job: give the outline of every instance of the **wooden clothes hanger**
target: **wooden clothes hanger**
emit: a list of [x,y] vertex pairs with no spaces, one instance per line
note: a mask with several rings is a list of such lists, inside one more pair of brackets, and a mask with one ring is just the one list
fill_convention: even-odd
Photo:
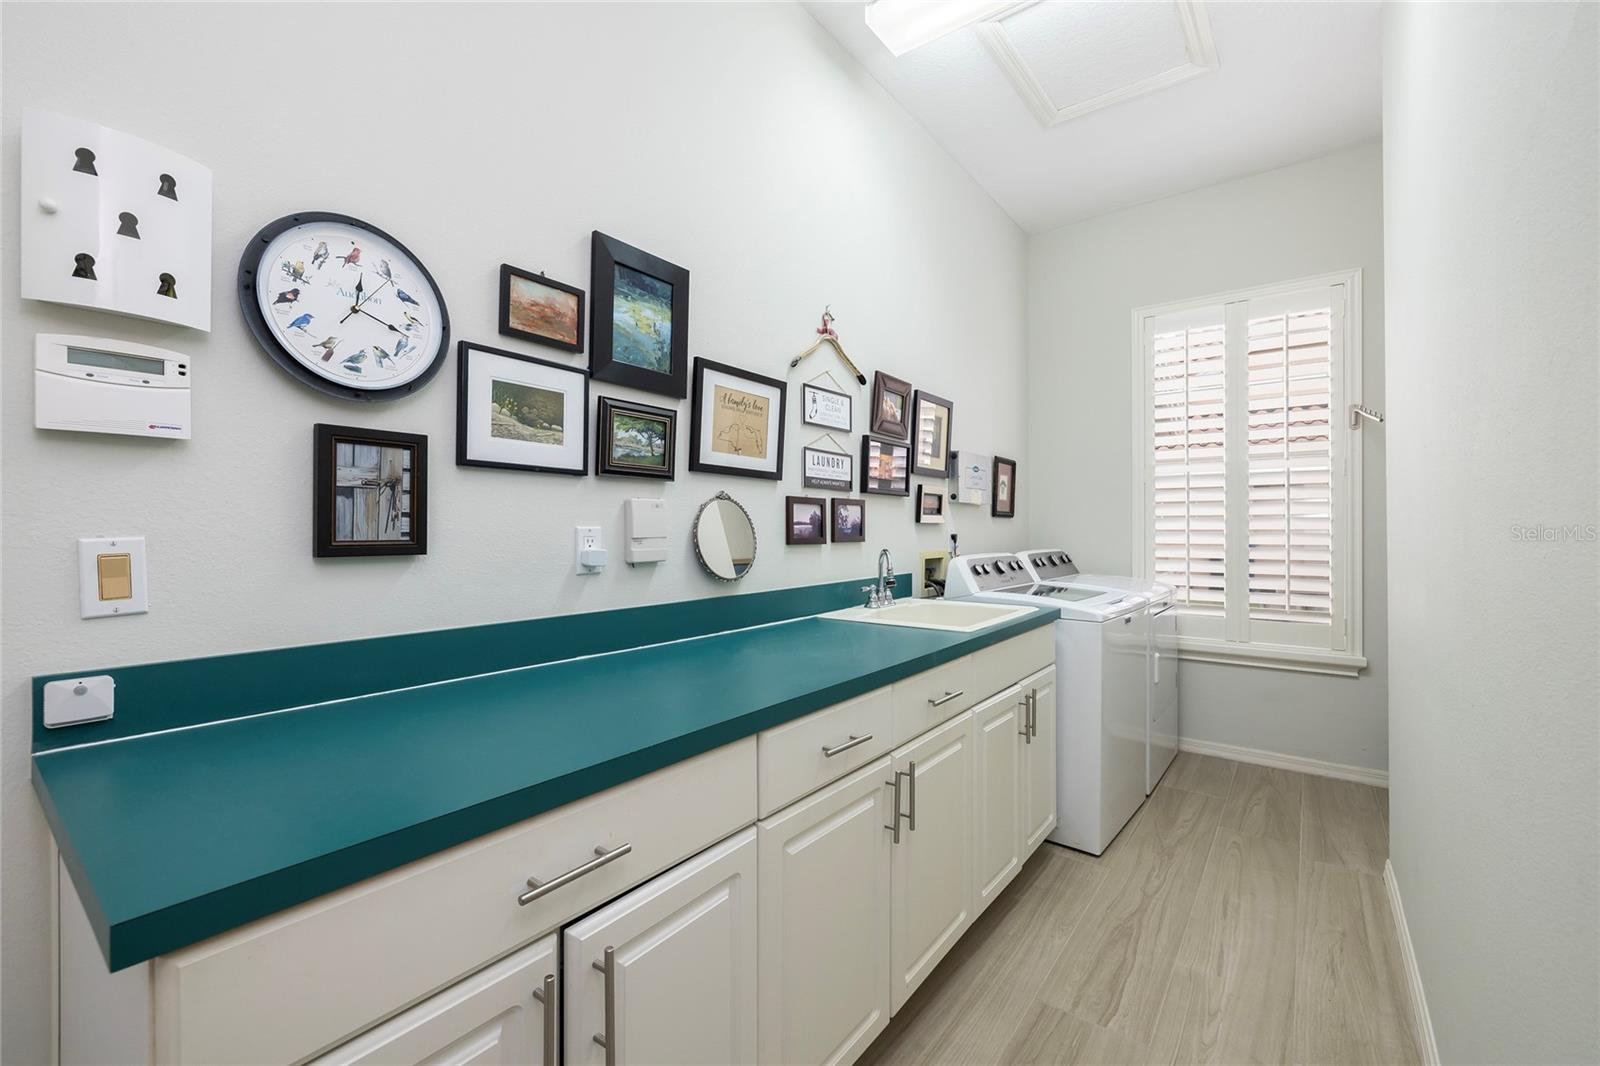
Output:
[[818,338],[809,348],[792,359],[789,365],[791,370],[798,366],[804,359],[826,345],[831,346],[840,360],[849,371],[853,373],[859,384],[866,385],[868,380],[850,358],[841,345],[836,331],[830,326],[834,319],[829,308],[825,307],[821,322],[816,331]]

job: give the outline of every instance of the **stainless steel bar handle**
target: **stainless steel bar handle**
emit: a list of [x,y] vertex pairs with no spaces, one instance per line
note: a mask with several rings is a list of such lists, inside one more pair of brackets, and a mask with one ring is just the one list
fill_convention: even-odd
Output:
[[963,689],[952,692],[948,691],[941,697],[933,698],[929,697],[928,704],[933,707],[939,707],[965,694]]
[[1029,719],[1030,737],[1037,736],[1038,708],[1038,690],[1036,687],[1030,690],[1030,706]]
[[1026,693],[1022,693],[1022,720],[1019,735],[1023,736],[1026,744],[1031,744],[1032,738],[1031,727],[1030,696]]
[[605,1066],[616,1066],[615,1037],[615,1017],[616,1011],[615,988],[615,948],[608,945],[604,950],[604,961],[595,960],[592,965],[604,975],[604,1032],[593,1035],[593,1042],[605,1049]]
[[899,844],[901,839],[900,820],[903,816],[900,809],[901,791],[901,779],[904,775],[899,771],[894,771],[892,779],[884,782],[893,788],[891,823],[884,827],[892,832],[892,840],[893,844]]
[[907,775],[909,783],[909,804],[908,827],[913,833],[916,829],[916,761],[912,759],[909,763],[909,770]]
[[557,1022],[555,985],[556,977],[553,973],[544,976],[542,989],[535,989],[532,994],[535,1001],[543,1005],[543,1066],[555,1066],[557,1053],[556,1046]]
[[586,875],[630,853],[632,849],[631,843],[625,843],[613,849],[607,849],[602,846],[596,846],[594,850],[596,857],[546,882],[530,877],[527,881],[530,890],[518,896],[519,905],[525,906],[549,893]]
[[872,733],[859,736],[850,734],[847,741],[832,747],[824,746],[821,749],[823,756],[830,758],[870,741],[874,738]]

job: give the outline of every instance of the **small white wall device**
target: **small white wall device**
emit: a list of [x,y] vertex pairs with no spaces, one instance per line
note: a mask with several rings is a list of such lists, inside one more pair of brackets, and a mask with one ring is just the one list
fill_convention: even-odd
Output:
[[145,345],[109,339],[59,334],[38,334],[35,347],[35,427],[45,429],[180,439],[191,438],[191,393],[189,359],[177,353]]
[[653,563],[665,560],[667,544],[667,514],[664,500],[648,498],[630,498],[626,504],[626,529],[625,562],[631,566],[641,563]]
[[47,682],[44,686],[44,726],[51,729],[88,722],[106,720],[114,717],[114,699],[115,681],[111,675],[97,675],[87,677]]

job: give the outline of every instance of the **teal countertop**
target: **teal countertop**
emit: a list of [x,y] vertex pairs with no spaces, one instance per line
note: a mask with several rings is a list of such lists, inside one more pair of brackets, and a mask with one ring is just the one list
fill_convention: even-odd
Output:
[[971,635],[811,618],[354,698],[332,703],[35,754],[33,782],[110,968],[133,965],[913,674],[1055,620],[1055,610],[1042,609]]

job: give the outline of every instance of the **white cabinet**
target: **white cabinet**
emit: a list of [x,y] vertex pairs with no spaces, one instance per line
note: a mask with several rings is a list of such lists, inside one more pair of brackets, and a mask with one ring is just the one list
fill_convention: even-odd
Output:
[[1022,844],[1023,818],[1021,805],[1026,767],[1024,749],[1029,746],[1027,693],[1014,685],[974,708],[972,715],[974,779],[974,913],[980,913],[1013,879],[1024,859]]
[[900,782],[900,809],[895,815],[901,829],[899,842],[891,849],[891,920],[892,1010],[898,1010],[970,925],[972,918],[972,857],[973,783],[971,713],[965,712],[892,753],[892,772]]
[[853,1062],[886,1026],[890,1016],[890,887],[892,796],[890,758],[883,757],[854,774],[759,823],[760,936],[759,940],[760,1062],[773,1064]]
[[1031,701],[1028,735],[1021,737],[1022,772],[1021,777],[1022,854],[1025,859],[1057,826],[1057,716],[1056,669],[1050,667],[1023,681],[1018,690]]
[[571,1066],[600,1066],[604,1064],[748,1063],[756,1061],[757,877],[757,832],[752,826],[640,886],[563,930],[564,1061]]
[[499,1066],[556,1066],[559,1009],[557,936],[553,933],[391,1019],[341,1047],[313,1061],[313,1066],[370,1066],[396,1064]]

